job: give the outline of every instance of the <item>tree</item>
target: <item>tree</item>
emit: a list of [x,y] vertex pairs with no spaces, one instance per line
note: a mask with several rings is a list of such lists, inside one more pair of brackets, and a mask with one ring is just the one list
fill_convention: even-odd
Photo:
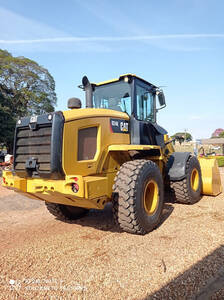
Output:
[[224,138],[224,131],[220,133],[219,136],[220,138]]
[[183,132],[180,132],[176,133],[171,137],[179,141],[181,145],[181,143],[185,140],[186,137],[186,141],[192,141],[192,135],[190,133],[186,132],[187,133]]
[[34,61],[24,57],[14,57],[8,52],[0,49],[0,144],[5,145],[11,153],[12,150],[13,138],[16,119],[25,115],[40,114],[53,111],[57,100],[55,92],[55,82],[48,70],[39,65]]
[[217,128],[212,134],[211,138],[217,138],[221,136],[219,136],[223,131],[224,133],[224,129],[220,128]]

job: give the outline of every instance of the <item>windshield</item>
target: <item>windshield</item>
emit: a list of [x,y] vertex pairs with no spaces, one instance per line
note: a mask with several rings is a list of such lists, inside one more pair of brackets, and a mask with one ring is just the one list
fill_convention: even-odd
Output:
[[94,91],[93,94],[93,107],[96,108],[104,108],[129,113],[127,114],[131,115],[131,88],[130,84],[125,82],[120,81],[118,82],[117,82],[100,86],[96,86]]

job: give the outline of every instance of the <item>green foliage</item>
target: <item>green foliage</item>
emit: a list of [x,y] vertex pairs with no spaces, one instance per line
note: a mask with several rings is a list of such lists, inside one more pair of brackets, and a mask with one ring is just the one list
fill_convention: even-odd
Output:
[[0,49],[0,133],[1,131],[0,140],[0,144],[7,146],[10,151],[12,147],[15,123],[17,118],[27,115],[38,114],[38,115],[47,112],[54,111],[54,107],[56,104],[55,83],[53,78],[47,70],[41,66],[40,66],[34,61],[24,57],[14,57],[6,51]]
[[217,157],[218,166],[220,167],[224,167],[224,156],[220,156],[219,158],[217,155],[216,159]]
[[224,131],[220,133],[219,136],[220,138],[224,138]]
[[180,142],[181,144],[185,139],[186,137],[186,141],[192,141],[192,135],[190,133],[186,132],[187,133],[183,132],[180,132],[176,133],[171,137],[174,138]]

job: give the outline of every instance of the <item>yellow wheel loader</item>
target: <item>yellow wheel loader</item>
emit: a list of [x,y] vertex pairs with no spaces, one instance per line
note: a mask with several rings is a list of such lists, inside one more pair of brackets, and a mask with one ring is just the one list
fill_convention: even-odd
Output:
[[189,204],[194,203],[200,200],[201,194],[216,195],[221,192],[221,181],[216,161],[212,159],[200,158],[199,160],[189,152],[175,152],[172,145],[172,140],[167,136],[167,131],[157,124],[156,117],[158,110],[166,106],[164,94],[160,88],[132,74],[125,74],[116,79],[99,83],[90,83],[87,77],[83,77],[81,88],[85,91],[86,101],[86,108],[82,109],[80,100],[72,97],[68,102],[69,110],[22,118],[17,121],[14,142],[14,164],[12,172],[8,171],[3,171],[3,185],[26,195],[31,198],[45,201],[47,207],[50,213],[63,220],[77,219],[87,213],[89,209],[103,209],[107,202],[112,202],[113,212],[115,220],[123,230],[131,233],[140,234],[148,233],[156,227],[160,221],[164,203],[164,186],[168,186],[173,192],[177,201]]

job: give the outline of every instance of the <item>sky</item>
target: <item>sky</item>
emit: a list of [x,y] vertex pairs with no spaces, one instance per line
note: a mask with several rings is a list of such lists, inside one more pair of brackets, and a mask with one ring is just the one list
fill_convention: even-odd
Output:
[[48,69],[55,79],[57,96],[58,100],[56,110],[67,110],[67,100],[71,97],[78,97],[84,102],[84,93],[77,87],[81,82],[83,76],[87,75],[91,82],[98,82],[118,77],[122,74],[133,73],[158,86],[162,86],[166,97],[167,107],[158,112],[158,123],[168,131],[170,135],[186,130],[192,134],[194,139],[210,137],[215,128],[224,128],[224,96],[222,91],[224,80],[224,0],[218,0],[121,0],[68,0],[63,2],[58,0],[39,1],[21,0],[0,0],[0,48],[7,50],[14,56],[24,56],[34,60],[39,64]]

